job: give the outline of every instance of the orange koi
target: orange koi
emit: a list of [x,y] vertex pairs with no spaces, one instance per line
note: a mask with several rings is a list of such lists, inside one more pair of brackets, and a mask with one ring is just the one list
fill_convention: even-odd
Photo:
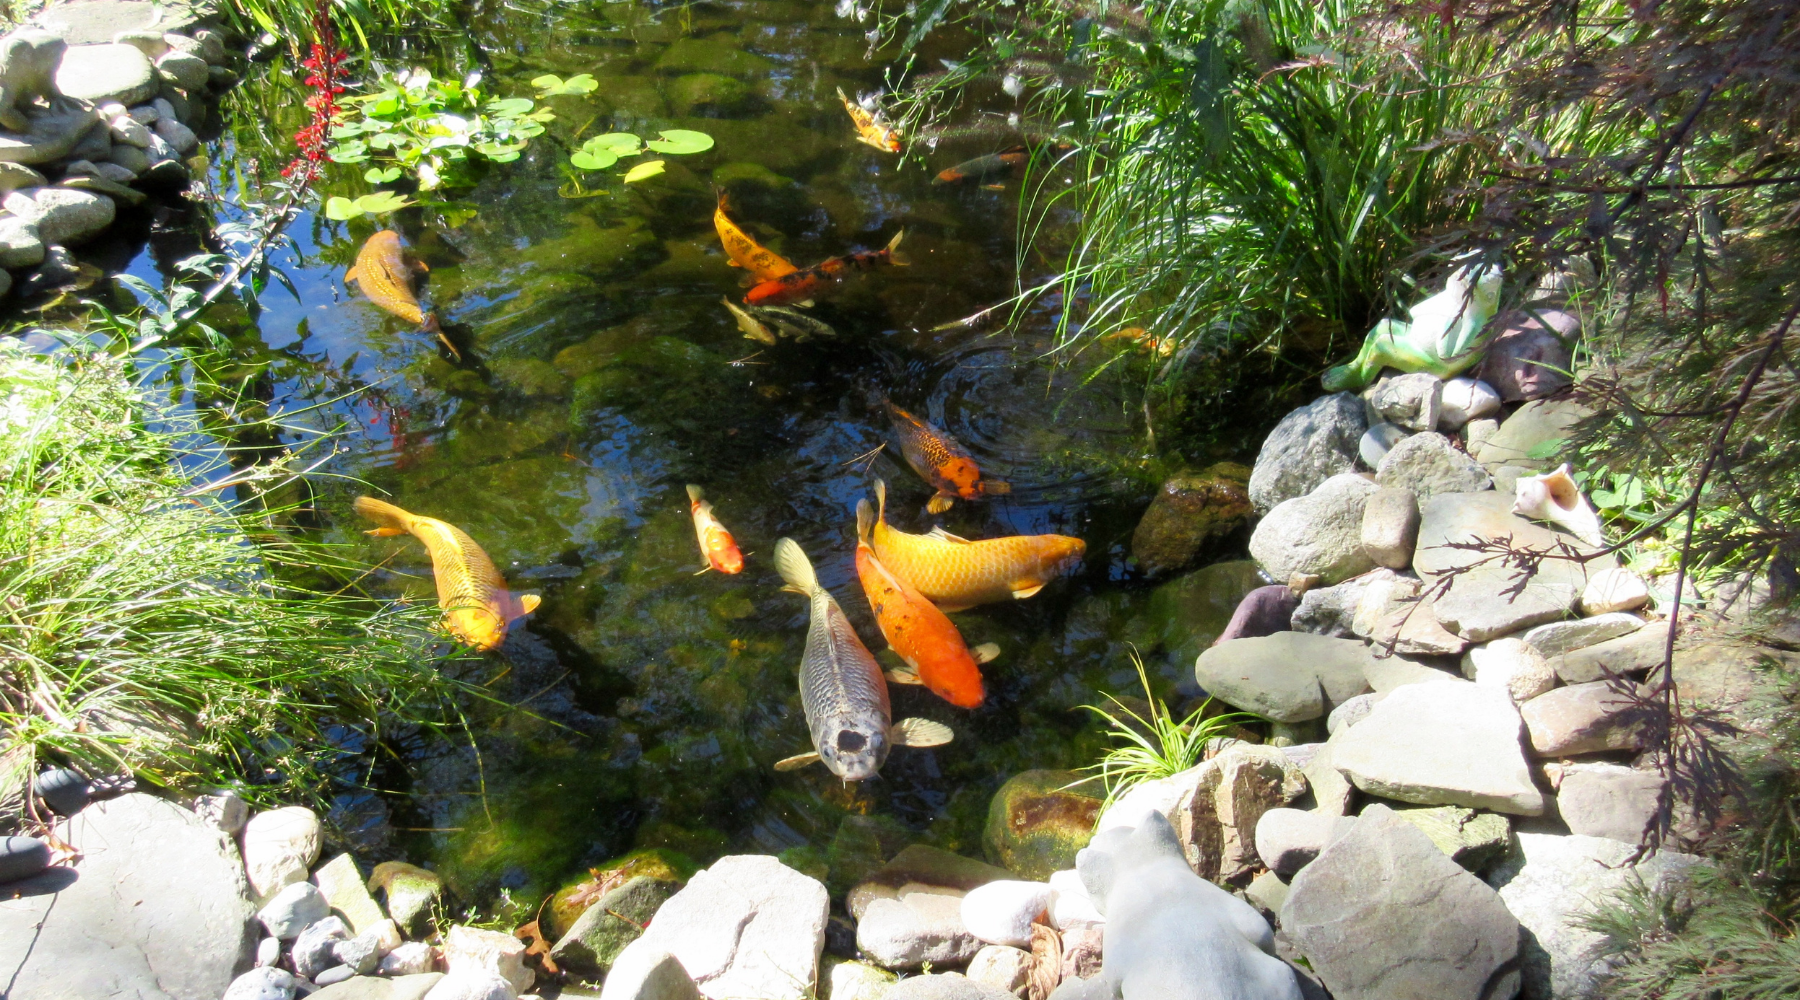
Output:
[[712,504],[704,499],[701,487],[689,483],[685,488],[690,499],[692,516],[700,548],[711,569],[727,574],[738,574],[743,568],[743,557],[732,535],[714,515]]
[[1128,327],[1104,336],[1102,340],[1127,340],[1151,353],[1166,357],[1172,355],[1175,345],[1169,338],[1156,338],[1140,327]]
[[888,680],[904,683],[920,683],[951,704],[968,709],[979,707],[984,697],[983,681],[976,660],[953,623],[914,587],[892,573],[878,560],[869,541],[874,519],[874,511],[866,498],[857,505],[858,541],[854,563],[881,632],[912,672],[907,674],[888,673]]
[[360,249],[355,262],[344,275],[345,283],[355,281],[362,292],[379,308],[420,327],[421,331],[434,334],[456,360],[461,361],[460,352],[442,330],[435,314],[424,312],[414,290],[416,278],[414,267],[423,272],[430,270],[421,262],[409,259],[397,233],[391,230],[383,230],[373,235]]
[[504,641],[508,624],[538,608],[541,598],[531,594],[513,596],[489,556],[463,530],[438,519],[416,515],[390,503],[364,496],[354,500],[354,510],[379,525],[365,533],[382,538],[411,533],[425,545],[430,555],[441,608],[445,609],[445,626],[456,638],[481,651],[493,650]]
[[1013,536],[976,541],[966,540],[937,528],[923,536],[892,529],[885,521],[885,483],[877,480],[877,517],[869,536],[875,555],[894,575],[912,585],[943,612],[955,612],[981,604],[1033,597],[1049,582],[1079,564],[1085,552],[1084,540],[1060,535]]
[[721,189],[717,194],[717,203],[714,216],[715,228],[732,266],[744,268],[759,282],[781,277],[799,270],[792,263],[758,243],[731,220],[726,213],[729,209],[727,193]]
[[998,186],[996,182],[1003,179],[1018,177],[1031,156],[1024,145],[1015,145],[1000,152],[979,157],[957,164],[940,172],[934,180],[934,184],[974,184],[986,186]]
[[880,119],[849,98],[840,86],[837,92],[856,128],[858,140],[881,151],[898,153],[902,149],[900,133]]
[[853,272],[872,270],[881,266],[906,266],[911,262],[897,250],[904,235],[903,230],[895,235],[883,249],[875,251],[862,251],[830,258],[816,266],[764,281],[750,288],[743,302],[752,306],[807,305],[824,292],[840,283]]
[[950,435],[897,406],[883,396],[881,401],[899,438],[903,454],[910,466],[937,491],[928,503],[928,512],[935,514],[948,510],[957,498],[975,500],[983,497],[1010,493],[1010,485],[1004,482],[984,478],[969,451]]

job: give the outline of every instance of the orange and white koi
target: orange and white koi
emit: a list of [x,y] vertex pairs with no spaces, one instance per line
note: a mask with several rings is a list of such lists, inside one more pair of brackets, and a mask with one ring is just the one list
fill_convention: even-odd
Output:
[[875,515],[866,498],[857,504],[858,541],[854,564],[882,635],[910,669],[910,673],[888,672],[886,676],[892,682],[920,684],[957,707],[973,709],[983,703],[984,689],[976,653],[988,659],[995,647],[986,645],[972,654],[955,625],[917,589],[881,565],[869,541]]
[[872,270],[881,266],[906,266],[911,262],[897,250],[904,235],[904,230],[896,234],[882,250],[862,251],[831,258],[815,266],[760,283],[749,289],[743,302],[752,306],[807,305],[827,290],[834,287],[854,272]]
[[981,604],[1034,597],[1047,583],[1078,565],[1085,552],[1084,540],[1060,535],[1012,536],[971,542],[937,528],[925,535],[910,534],[890,527],[885,523],[885,483],[877,480],[877,516],[869,535],[875,555],[887,569],[914,587],[944,612],[955,612]]
[[494,649],[503,643],[509,623],[534,611],[541,601],[534,593],[514,596],[507,590],[504,579],[486,553],[461,529],[434,518],[416,515],[390,503],[366,496],[355,499],[353,509],[379,526],[365,533],[383,538],[411,533],[425,545],[431,557],[440,607],[445,610],[445,625],[450,634],[482,652]]
[[727,193],[721,189],[717,194],[717,203],[714,215],[715,228],[732,266],[744,268],[759,282],[777,278],[799,270],[789,261],[758,243],[733,222],[726,213],[729,209]]
[[692,518],[700,548],[711,569],[727,574],[738,574],[743,568],[743,557],[733,537],[714,514],[712,504],[704,499],[701,487],[688,483],[686,490],[690,500]]
[[848,97],[840,86],[837,92],[856,128],[858,140],[881,151],[898,153],[902,149],[900,132],[881,120],[878,114],[873,114]]
[[373,235],[359,250],[357,258],[344,277],[346,283],[354,281],[365,295],[379,308],[420,327],[421,331],[434,334],[456,360],[461,360],[460,352],[442,330],[435,315],[423,310],[414,290],[416,278],[415,270],[428,271],[426,264],[409,258],[398,234],[391,230],[383,230]]
[[1010,485],[1004,482],[984,478],[969,451],[950,435],[895,405],[883,395],[881,401],[899,438],[903,454],[910,466],[937,491],[928,503],[928,511],[935,514],[948,510],[957,498],[968,500],[1010,493]]

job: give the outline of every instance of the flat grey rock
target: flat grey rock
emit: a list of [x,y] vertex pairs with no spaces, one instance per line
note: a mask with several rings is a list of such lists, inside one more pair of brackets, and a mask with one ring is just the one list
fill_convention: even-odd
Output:
[[663,903],[649,929],[625,950],[638,947],[675,956],[703,996],[718,1000],[757,997],[767,1000],[803,1000],[814,989],[831,901],[823,884],[784,865],[771,856],[737,855],[724,857],[695,875],[682,890]]
[[1444,382],[1434,375],[1422,372],[1382,378],[1364,394],[1371,410],[1383,420],[1409,431],[1433,431],[1439,422]]
[[1556,799],[1559,814],[1572,833],[1636,844],[1641,841],[1649,823],[1657,813],[1659,797],[1669,780],[1653,770],[1639,770],[1614,764],[1594,763],[1575,765],[1565,768]]
[[[1496,434],[1485,443],[1475,457],[1482,464],[1490,468],[1508,464],[1537,470],[1549,466],[1547,459],[1531,457],[1534,450],[1569,438],[1575,426],[1594,411],[1573,400],[1537,399],[1527,403],[1502,422]],[[1501,383],[1494,383],[1504,395],[1506,391]]]
[[1367,501],[1378,487],[1360,475],[1347,473],[1331,477],[1304,496],[1283,501],[1262,518],[1254,530],[1249,546],[1250,554],[1272,578],[1285,582],[1297,575],[1316,575],[1328,586],[1375,568],[1375,562],[1362,547],[1361,530]]
[[1336,638],[1346,638],[1353,635],[1353,624],[1357,609],[1370,581],[1371,575],[1365,574],[1333,586],[1311,588],[1302,595],[1288,622],[1291,627],[1273,630],[1303,632]]
[[1547,658],[1557,656],[1601,642],[1629,634],[1643,628],[1645,620],[1625,612],[1613,612],[1594,616],[1545,624],[1529,629],[1520,637]]
[[1521,705],[1519,710],[1525,722],[1533,752],[1539,757],[1556,757],[1615,750],[1641,749],[1647,713],[1631,698],[1612,689],[1610,682],[1598,681],[1554,689]]
[[69,246],[76,245],[97,234],[111,224],[116,214],[116,208],[112,199],[100,194],[60,187],[20,189],[7,193],[3,199],[4,207],[16,217],[35,226],[42,242],[47,245]]
[[422,1000],[445,976],[441,973],[434,972],[388,978],[372,976],[358,976],[344,982],[319,990],[309,995],[309,1000]]
[[1267,511],[1286,500],[1303,496],[1334,475],[1353,471],[1360,438],[1368,426],[1362,401],[1353,394],[1341,393],[1319,398],[1285,416],[1265,440],[1254,465],[1248,488],[1257,511]]
[[[1425,501],[1413,567],[1429,589],[1445,576],[1455,574],[1448,590],[1433,603],[1438,618],[1446,627],[1473,642],[1482,642],[1568,616],[1586,583],[1587,571],[1574,559],[1544,558],[1537,572],[1527,579],[1507,565],[1502,549],[1554,553],[1567,544],[1579,553],[1593,551],[1569,535],[1540,526],[1511,513],[1513,498],[1495,491],[1438,494]],[[1452,545],[1488,544],[1484,550],[1458,549]],[[1509,593],[1524,579],[1517,593]]]
[[1370,660],[1367,646],[1359,640],[1337,639],[1297,632],[1280,632],[1269,636],[1233,640],[1205,650],[1195,663],[1195,679],[1202,688],[1228,704],[1280,722],[1303,722],[1322,717],[1333,707],[1364,691],[1367,686],[1365,669]]
[[159,91],[159,81],[154,67],[141,50],[131,45],[108,43],[70,45],[55,76],[57,84],[65,95],[98,104],[112,102],[130,105],[149,99]]
[[961,896],[914,892],[898,899],[874,899],[865,907],[857,924],[858,950],[883,967],[899,970],[920,968],[927,962],[938,967],[966,964],[984,944],[972,934],[961,918]]
[[1468,493],[1491,489],[1493,479],[1482,466],[1450,443],[1443,435],[1433,432],[1413,434],[1396,445],[1381,459],[1375,479],[1381,487],[1411,490],[1421,503],[1432,496],[1445,493]]
[[76,0],[49,6],[31,19],[33,24],[62,38],[72,45],[110,42],[121,32],[169,32],[184,31],[200,21],[205,12],[199,6],[176,0],[153,2],[149,0]]
[[1363,791],[1379,797],[1425,805],[1456,805],[1534,817],[1544,812],[1544,798],[1533,783],[1520,743],[1522,722],[1506,692],[1453,680],[1440,683],[1409,684],[1392,690],[1360,723],[1334,736],[1330,743],[1331,763]]
[[1548,659],[1549,666],[1563,683],[1576,684],[1604,679],[1610,674],[1629,675],[1642,673],[1661,663],[1666,649],[1667,622],[1658,627],[1646,627],[1623,635],[1571,650]]

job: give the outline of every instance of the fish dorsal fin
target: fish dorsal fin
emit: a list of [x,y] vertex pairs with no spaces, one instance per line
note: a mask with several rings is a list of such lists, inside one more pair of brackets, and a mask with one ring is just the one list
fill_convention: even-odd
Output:
[[1045,584],[1039,584],[1035,586],[1023,589],[1014,590],[1012,593],[1013,598],[1021,600],[1034,596],[1044,588]]
[[926,537],[947,543],[968,545],[973,543],[966,539],[948,532],[940,526],[935,526],[927,533]]
[[916,670],[910,664],[904,667],[885,671],[884,675],[890,683],[909,686],[918,686],[924,684]]
[[931,514],[940,514],[946,512],[953,506],[955,498],[941,492],[932,496],[927,503],[927,511]]
[[536,594],[521,594],[517,598],[521,616],[533,613],[541,604],[541,596]]
[[779,772],[784,772],[798,769],[820,761],[822,756],[817,752],[809,752],[788,757],[776,762],[773,768]]
[[408,533],[404,529],[389,527],[377,527],[379,528],[369,529],[364,532],[367,535],[378,537],[393,537],[403,535]]
[[1001,647],[996,643],[989,642],[981,644],[973,648],[970,652],[978,664],[985,664],[993,661],[998,658],[1001,653]]
[[916,748],[924,748],[938,746],[950,743],[954,735],[950,727],[934,721],[915,717],[901,720],[890,727],[889,738],[891,744]]

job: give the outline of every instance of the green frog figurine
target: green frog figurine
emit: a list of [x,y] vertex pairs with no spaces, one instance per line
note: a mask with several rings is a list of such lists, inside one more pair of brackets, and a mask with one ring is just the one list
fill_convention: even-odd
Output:
[[1410,321],[1385,318],[1370,330],[1358,355],[1349,363],[1328,369],[1321,381],[1328,392],[1361,391],[1387,366],[1409,373],[1428,372],[1446,380],[1458,375],[1478,361],[1491,333],[1487,324],[1498,309],[1502,280],[1501,267],[1491,264],[1468,264],[1452,272],[1443,290],[1409,308]]

